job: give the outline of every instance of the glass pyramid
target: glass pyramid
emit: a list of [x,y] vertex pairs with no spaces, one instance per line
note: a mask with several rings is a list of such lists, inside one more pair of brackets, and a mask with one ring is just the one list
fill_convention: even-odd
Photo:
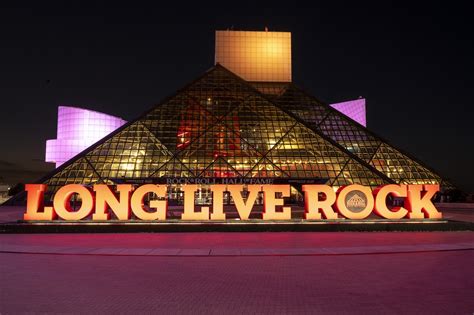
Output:
[[272,96],[275,103],[288,110],[328,137],[342,145],[346,150],[352,153],[371,166],[384,174],[398,184],[439,184],[444,188],[448,189],[454,188],[449,182],[444,180],[434,171],[406,153],[402,152],[355,121],[321,102],[290,83],[286,87],[284,91],[280,91],[277,96]]
[[[222,66],[218,64],[203,75],[135,120],[123,126],[76,156],[40,181],[47,184],[49,193],[53,193],[61,186],[71,183],[90,185],[96,183],[155,182],[172,177],[242,178],[313,179],[335,186],[356,183],[373,187],[388,183],[437,183],[448,186],[437,174],[387,143],[362,126],[305,93],[292,84],[252,83],[243,80]],[[169,199],[179,197],[179,186],[169,187]]]

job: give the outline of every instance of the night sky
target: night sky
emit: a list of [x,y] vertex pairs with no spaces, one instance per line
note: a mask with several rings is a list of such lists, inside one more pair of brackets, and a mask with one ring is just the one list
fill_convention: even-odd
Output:
[[131,120],[211,67],[214,61],[214,31],[219,29],[250,30],[292,31],[293,81],[321,100],[329,103],[353,99],[363,95],[367,100],[368,128],[423,161],[465,191],[474,192],[474,146],[473,95],[474,53],[472,12],[467,2],[426,2],[380,1],[365,5],[360,1],[326,1],[303,7],[291,1],[262,5],[232,1],[222,1],[216,4],[197,2],[193,8],[180,1],[142,3],[133,0],[122,6],[117,3],[70,1],[54,3],[36,0],[31,6],[24,2],[15,7],[0,4],[0,132],[1,136],[0,163],[0,180],[11,184],[36,180],[54,167],[44,161],[45,140],[56,138],[57,105],[72,105],[100,111]]

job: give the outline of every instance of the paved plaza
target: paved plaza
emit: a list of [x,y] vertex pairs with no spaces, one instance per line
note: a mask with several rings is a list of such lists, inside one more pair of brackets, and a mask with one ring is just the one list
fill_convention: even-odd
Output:
[[[119,313],[214,314],[315,314],[472,314],[474,310],[474,233],[469,231],[452,232],[329,232],[159,233],[67,234],[0,234],[0,314],[62,313],[113,314]],[[444,211],[446,219],[473,221],[473,213],[469,211]],[[11,221],[20,215],[18,209],[3,207],[2,222]]]
[[[2,249],[29,248],[30,253],[0,252],[1,283],[0,314],[37,313],[184,313],[242,314],[247,313],[322,313],[397,314],[402,313],[421,314],[471,314],[474,308],[473,232],[327,233],[178,233],[156,234],[48,234],[0,235]],[[99,253],[98,248],[108,248],[108,253]],[[222,255],[209,255],[213,250],[220,251]],[[321,251],[305,253],[309,248]],[[416,245],[425,250],[415,251]],[[95,247],[95,253],[88,251]]]

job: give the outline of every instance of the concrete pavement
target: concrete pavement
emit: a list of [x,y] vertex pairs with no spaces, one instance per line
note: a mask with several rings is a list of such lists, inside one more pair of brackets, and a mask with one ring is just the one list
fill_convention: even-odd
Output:
[[473,291],[474,272],[472,266],[474,251],[413,253],[382,255],[313,256],[181,257],[133,256],[0,254],[1,280],[0,310],[1,314],[52,313],[115,314],[119,313],[198,314],[416,314],[471,314],[474,308]]
[[[472,314],[474,310],[474,232],[350,232],[336,233],[292,232],[222,233],[148,233],[108,234],[0,234],[0,314],[63,313],[95,314],[140,313],[193,314],[379,314]],[[469,220],[473,217],[469,211],[451,215]],[[10,212],[9,218],[18,212]]]

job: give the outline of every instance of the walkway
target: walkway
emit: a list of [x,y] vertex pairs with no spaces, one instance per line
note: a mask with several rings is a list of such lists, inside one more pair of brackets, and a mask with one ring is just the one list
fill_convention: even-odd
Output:
[[[354,232],[332,233],[296,232],[216,233],[138,233],[116,234],[0,234],[0,314],[45,313],[81,313],[106,314],[129,313],[204,314],[317,314],[471,314],[474,310],[474,232],[461,232]],[[473,218],[470,212],[460,212],[463,217]],[[10,217],[19,212],[10,211]]]

